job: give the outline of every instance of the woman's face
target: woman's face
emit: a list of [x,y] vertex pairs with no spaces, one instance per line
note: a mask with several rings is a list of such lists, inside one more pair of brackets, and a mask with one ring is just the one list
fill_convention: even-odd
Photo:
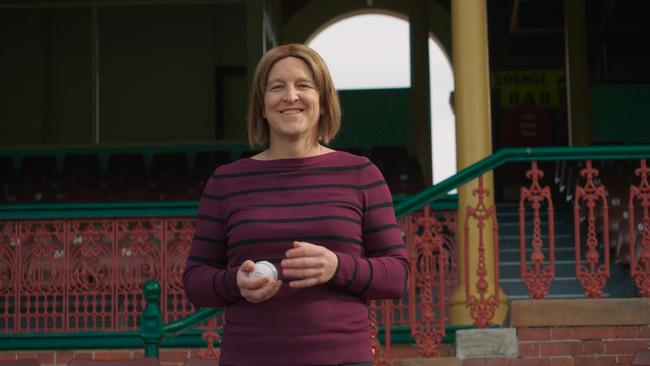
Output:
[[264,95],[264,116],[269,124],[270,138],[270,143],[278,142],[303,141],[308,142],[318,142],[318,124],[321,113],[320,102],[320,96],[314,81],[313,75],[308,65],[301,59],[294,57],[287,57],[276,62],[270,70]]

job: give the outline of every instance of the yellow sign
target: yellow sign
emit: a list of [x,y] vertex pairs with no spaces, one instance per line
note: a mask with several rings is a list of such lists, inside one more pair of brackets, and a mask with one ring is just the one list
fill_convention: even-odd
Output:
[[499,91],[501,96],[500,101],[502,108],[514,108],[520,105],[524,101],[529,97],[538,106],[544,108],[557,108],[559,104],[560,92],[560,87],[564,86],[565,82],[565,70],[526,70],[514,71],[496,71],[491,74],[491,88]]

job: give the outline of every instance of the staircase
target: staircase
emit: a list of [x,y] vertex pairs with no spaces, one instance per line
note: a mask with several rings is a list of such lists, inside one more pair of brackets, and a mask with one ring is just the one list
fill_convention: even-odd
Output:
[[[518,203],[499,203],[497,207],[497,218],[499,223],[500,269],[500,286],[510,300],[530,298],[529,292],[521,278],[520,270],[519,223]],[[584,292],[575,275],[575,262],[573,214],[571,204],[555,207],[554,215],[555,227],[555,278],[548,293],[547,298],[585,298]],[[611,274],[606,286],[603,297],[637,297],[634,283],[630,276],[629,268],[614,262],[612,257],[610,272]],[[545,261],[544,265],[548,264],[549,255],[548,240],[548,218],[546,212],[541,212],[543,249]],[[526,212],[526,223],[527,243],[526,258],[530,260],[532,233],[532,212]]]

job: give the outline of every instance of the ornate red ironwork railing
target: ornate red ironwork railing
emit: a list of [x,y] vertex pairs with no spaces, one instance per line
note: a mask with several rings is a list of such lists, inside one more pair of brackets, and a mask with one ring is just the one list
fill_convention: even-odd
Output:
[[[451,295],[458,284],[458,274],[457,251],[455,244],[456,222],[456,211],[434,211],[426,207],[398,220],[398,224],[403,233],[412,270],[412,275],[407,296],[400,300],[385,300],[373,302],[370,307],[370,320],[384,326],[384,348],[373,338],[373,347],[375,351],[375,363],[379,365],[388,364],[391,354],[391,328],[401,326],[410,328],[410,335],[416,344],[420,355],[424,357],[431,357],[439,354],[439,347],[445,335],[447,320],[447,312]],[[372,326],[373,334],[377,334],[376,326]]]
[[[594,167],[591,160],[586,160],[582,169],[579,163],[577,170],[582,178],[574,178],[575,188],[566,187],[566,201],[573,200],[573,228],[576,278],[584,290],[585,296],[592,298],[602,297],[610,274],[610,253],[614,252],[610,247],[610,234],[612,229],[617,230],[616,252],[618,256],[617,262],[630,264],[631,273],[641,295],[645,297],[650,297],[650,222],[650,186],[647,181],[650,170],[646,165],[646,159],[640,159],[638,168],[634,169],[634,174],[640,178],[639,184],[626,187],[619,183],[626,179],[624,169],[613,165],[601,164],[605,174]],[[522,188],[520,204],[521,275],[533,299],[545,297],[555,277],[555,246],[554,211],[551,191],[548,186],[541,187],[539,180],[543,175],[536,162],[532,162],[531,168],[526,174],[532,181],[530,188]],[[532,250],[530,261],[526,258],[524,202],[530,202],[533,210],[533,238],[530,246]],[[549,261],[542,252],[543,244],[541,236],[541,227],[542,223],[540,212],[543,201],[547,204]],[[625,196],[629,197],[627,210],[623,211],[609,205],[610,200],[616,204]],[[617,215],[614,222],[610,222],[610,213]],[[629,259],[626,255],[624,247],[629,249]],[[627,221],[627,227],[617,221]],[[639,222],[636,221],[637,214],[641,216]],[[641,239],[637,239],[637,233],[641,234]],[[528,268],[528,263],[532,263],[532,268]],[[572,180],[568,177],[567,182]]]
[[163,284],[162,304],[164,321],[171,321],[190,314],[195,310],[185,299],[180,279],[194,228],[194,218],[139,218],[135,219],[42,220],[6,221],[0,223],[0,299],[3,305],[0,311],[0,331],[5,333],[79,331],[136,330],[145,303],[142,292],[142,284],[153,279]]

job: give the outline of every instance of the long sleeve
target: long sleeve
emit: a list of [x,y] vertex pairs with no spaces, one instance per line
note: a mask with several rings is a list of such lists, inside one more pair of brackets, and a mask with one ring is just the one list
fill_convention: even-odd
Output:
[[199,206],[199,212],[197,218],[195,234],[193,238],[183,277],[183,281],[186,293],[191,303],[198,307],[219,307],[227,305],[242,298],[236,282],[237,267],[228,268],[227,247],[221,198],[218,196],[216,179],[211,178],[206,185]]
[[391,195],[384,179],[377,167],[372,165],[361,171],[360,180],[362,199],[364,206],[362,222],[362,242],[365,252],[365,256],[359,257],[345,253],[337,252],[339,264],[331,283],[365,299],[401,298],[408,288],[410,269],[407,254],[400,230],[395,219]]

